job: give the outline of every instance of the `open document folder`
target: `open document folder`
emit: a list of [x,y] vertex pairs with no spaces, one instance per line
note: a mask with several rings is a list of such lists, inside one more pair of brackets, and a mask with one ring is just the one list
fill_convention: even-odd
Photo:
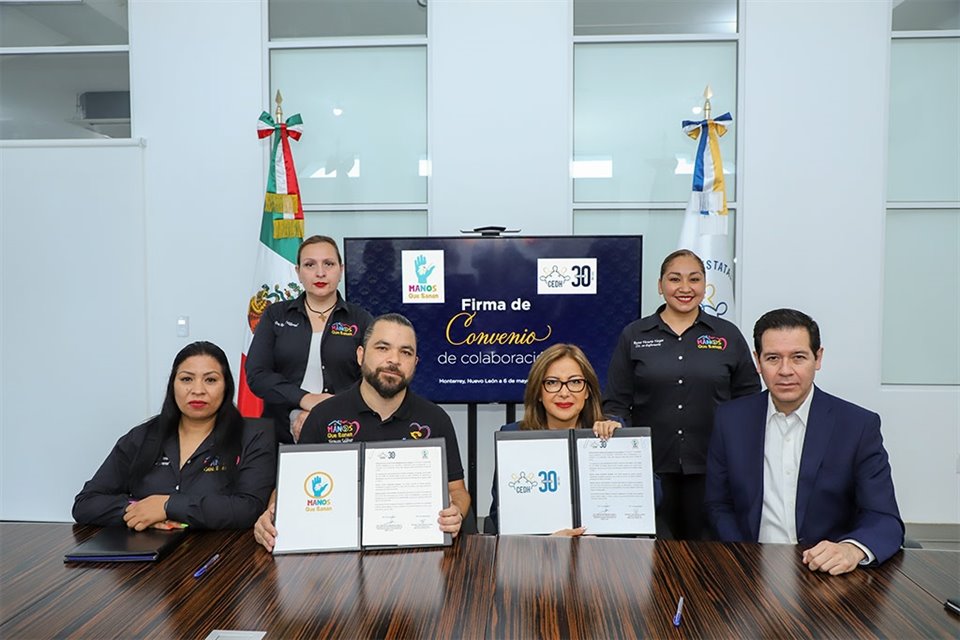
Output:
[[655,535],[654,487],[650,428],[618,428],[610,440],[602,441],[585,428],[563,431],[536,430],[495,433],[499,511],[499,529],[501,534],[548,534],[561,529],[585,526],[590,535]]
[[303,445],[281,445],[279,454],[276,515],[277,539],[274,554],[354,550],[365,548],[439,546],[452,544],[452,536],[440,530],[436,518],[449,501],[446,462],[445,442],[441,437],[424,441],[389,441],[362,443]]

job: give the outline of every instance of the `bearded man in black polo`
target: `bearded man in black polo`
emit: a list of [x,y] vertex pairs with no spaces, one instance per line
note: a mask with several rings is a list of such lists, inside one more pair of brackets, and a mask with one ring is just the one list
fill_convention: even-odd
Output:
[[[416,336],[412,324],[401,314],[386,314],[375,319],[366,332],[362,346],[356,350],[363,377],[359,383],[314,407],[305,422],[298,443],[303,444],[419,439],[440,437],[445,438],[450,505],[438,513],[438,524],[442,530],[455,536],[459,533],[463,519],[470,506],[470,498],[464,483],[464,475],[455,432],[450,417],[442,408],[412,392],[408,387],[413,377],[417,361]],[[267,510],[260,517],[254,527],[254,538],[270,552],[274,548],[277,532],[273,524],[275,493]]]

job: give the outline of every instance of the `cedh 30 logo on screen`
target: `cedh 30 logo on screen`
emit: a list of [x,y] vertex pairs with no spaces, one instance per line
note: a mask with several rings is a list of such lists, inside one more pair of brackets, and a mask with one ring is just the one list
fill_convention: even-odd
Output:
[[596,295],[598,274],[596,258],[538,258],[537,263],[537,295],[578,295],[583,294]]

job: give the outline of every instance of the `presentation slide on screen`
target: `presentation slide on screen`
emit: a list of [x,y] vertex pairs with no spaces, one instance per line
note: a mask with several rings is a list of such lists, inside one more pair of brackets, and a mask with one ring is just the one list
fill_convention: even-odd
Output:
[[398,311],[410,319],[417,331],[419,360],[412,389],[431,400],[448,403],[521,402],[527,374],[538,353],[558,342],[571,342],[583,348],[603,383],[612,352],[622,328],[640,315],[642,238],[638,236],[566,236],[562,237],[345,238],[346,299],[367,308],[374,316]]

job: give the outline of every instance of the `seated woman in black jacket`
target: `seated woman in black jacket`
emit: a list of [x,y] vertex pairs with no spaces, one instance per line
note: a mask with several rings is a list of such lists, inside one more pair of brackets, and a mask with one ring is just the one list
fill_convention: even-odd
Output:
[[132,529],[190,527],[208,529],[249,528],[264,510],[275,481],[275,446],[272,430],[245,423],[232,400],[235,386],[226,356],[218,346],[208,342],[195,342],[183,348],[174,359],[161,412],[121,437],[105,461],[76,497],[72,514],[78,524],[125,525]]

